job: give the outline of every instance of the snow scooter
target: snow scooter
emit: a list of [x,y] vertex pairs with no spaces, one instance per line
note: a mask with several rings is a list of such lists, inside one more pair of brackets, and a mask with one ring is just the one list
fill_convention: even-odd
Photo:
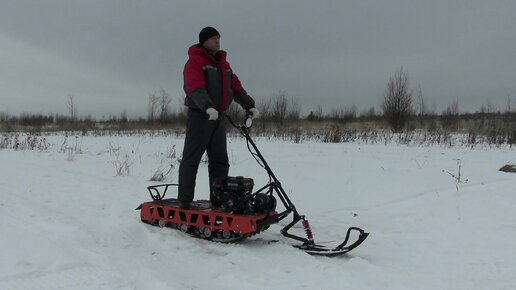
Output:
[[[251,178],[239,177],[228,177],[213,184],[213,191],[210,195],[210,200],[202,200],[194,201],[189,209],[180,209],[178,200],[173,198],[164,199],[169,188],[179,184],[164,184],[147,187],[152,200],[141,204],[138,208],[142,222],[161,227],[169,227],[191,235],[195,237],[217,242],[229,243],[241,240],[268,229],[270,225],[278,223],[292,213],[294,219],[281,230],[281,235],[301,243],[293,246],[313,255],[336,256],[344,254],[359,246],[370,234],[357,227],[349,227],[343,242],[335,247],[328,247],[318,244],[314,240],[310,224],[304,215],[300,215],[250,136],[249,130],[252,124],[252,119],[247,115],[244,125],[236,125],[229,116],[225,115],[229,121],[247,141],[248,150],[261,167],[265,169],[269,176],[269,183],[253,193],[254,182]],[[288,232],[291,228],[299,222],[302,224],[306,237],[299,236]],[[284,207],[283,211],[276,211],[277,202],[274,194],[279,198]],[[352,232],[358,232],[358,236],[354,242],[348,245]]]

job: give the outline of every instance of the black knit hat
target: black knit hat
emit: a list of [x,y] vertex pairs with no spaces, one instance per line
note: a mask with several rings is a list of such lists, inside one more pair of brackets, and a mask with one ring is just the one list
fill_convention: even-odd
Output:
[[220,38],[220,34],[215,28],[211,27],[206,27],[202,29],[199,34],[199,44],[201,44],[201,45],[207,40],[214,36],[219,36]]

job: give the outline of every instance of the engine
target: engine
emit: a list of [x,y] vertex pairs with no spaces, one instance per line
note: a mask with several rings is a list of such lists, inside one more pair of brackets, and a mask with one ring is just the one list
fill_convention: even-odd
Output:
[[224,179],[215,181],[212,185],[212,192],[210,198],[213,206],[217,207],[221,207],[224,212],[229,212],[237,214],[257,214],[264,213],[275,210],[276,206],[276,200],[272,195],[264,193],[258,193],[252,194],[254,183],[253,179],[240,176],[235,177],[228,177]]

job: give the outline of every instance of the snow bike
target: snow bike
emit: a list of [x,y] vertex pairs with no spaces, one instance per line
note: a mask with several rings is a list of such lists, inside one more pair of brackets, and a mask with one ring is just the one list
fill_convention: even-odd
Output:
[[[248,150],[260,166],[264,168],[269,176],[269,183],[254,192],[252,192],[254,184],[253,179],[241,177],[229,177],[213,184],[213,191],[210,195],[210,200],[200,200],[193,202],[189,209],[180,209],[178,200],[173,198],[165,199],[166,191],[178,184],[164,184],[153,186],[147,188],[152,200],[141,204],[138,208],[142,222],[161,227],[170,227],[200,238],[212,241],[225,243],[238,241],[246,238],[268,229],[270,225],[278,223],[292,213],[294,219],[281,230],[281,235],[301,243],[293,246],[313,255],[336,256],[344,254],[359,246],[370,234],[357,227],[350,227],[342,243],[332,248],[317,244],[314,240],[310,224],[304,215],[300,215],[254,142],[250,136],[249,130],[252,124],[252,119],[247,115],[244,125],[236,125],[229,116],[225,115],[229,121],[247,141]],[[299,236],[288,232],[291,228],[301,221],[306,237]],[[276,195],[284,206],[284,210],[280,212],[276,211]],[[353,243],[348,244],[353,232],[357,232],[358,236]]]

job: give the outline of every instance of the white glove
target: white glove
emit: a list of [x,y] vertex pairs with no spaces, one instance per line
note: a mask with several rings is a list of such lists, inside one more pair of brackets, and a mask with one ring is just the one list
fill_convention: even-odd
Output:
[[256,119],[259,118],[260,114],[258,109],[254,108],[250,108],[252,109],[249,109],[249,111],[251,114],[252,119]]
[[208,108],[207,110],[206,108],[206,114],[210,115],[209,116],[209,120],[217,120],[218,118],[219,113],[216,109],[212,108]]

